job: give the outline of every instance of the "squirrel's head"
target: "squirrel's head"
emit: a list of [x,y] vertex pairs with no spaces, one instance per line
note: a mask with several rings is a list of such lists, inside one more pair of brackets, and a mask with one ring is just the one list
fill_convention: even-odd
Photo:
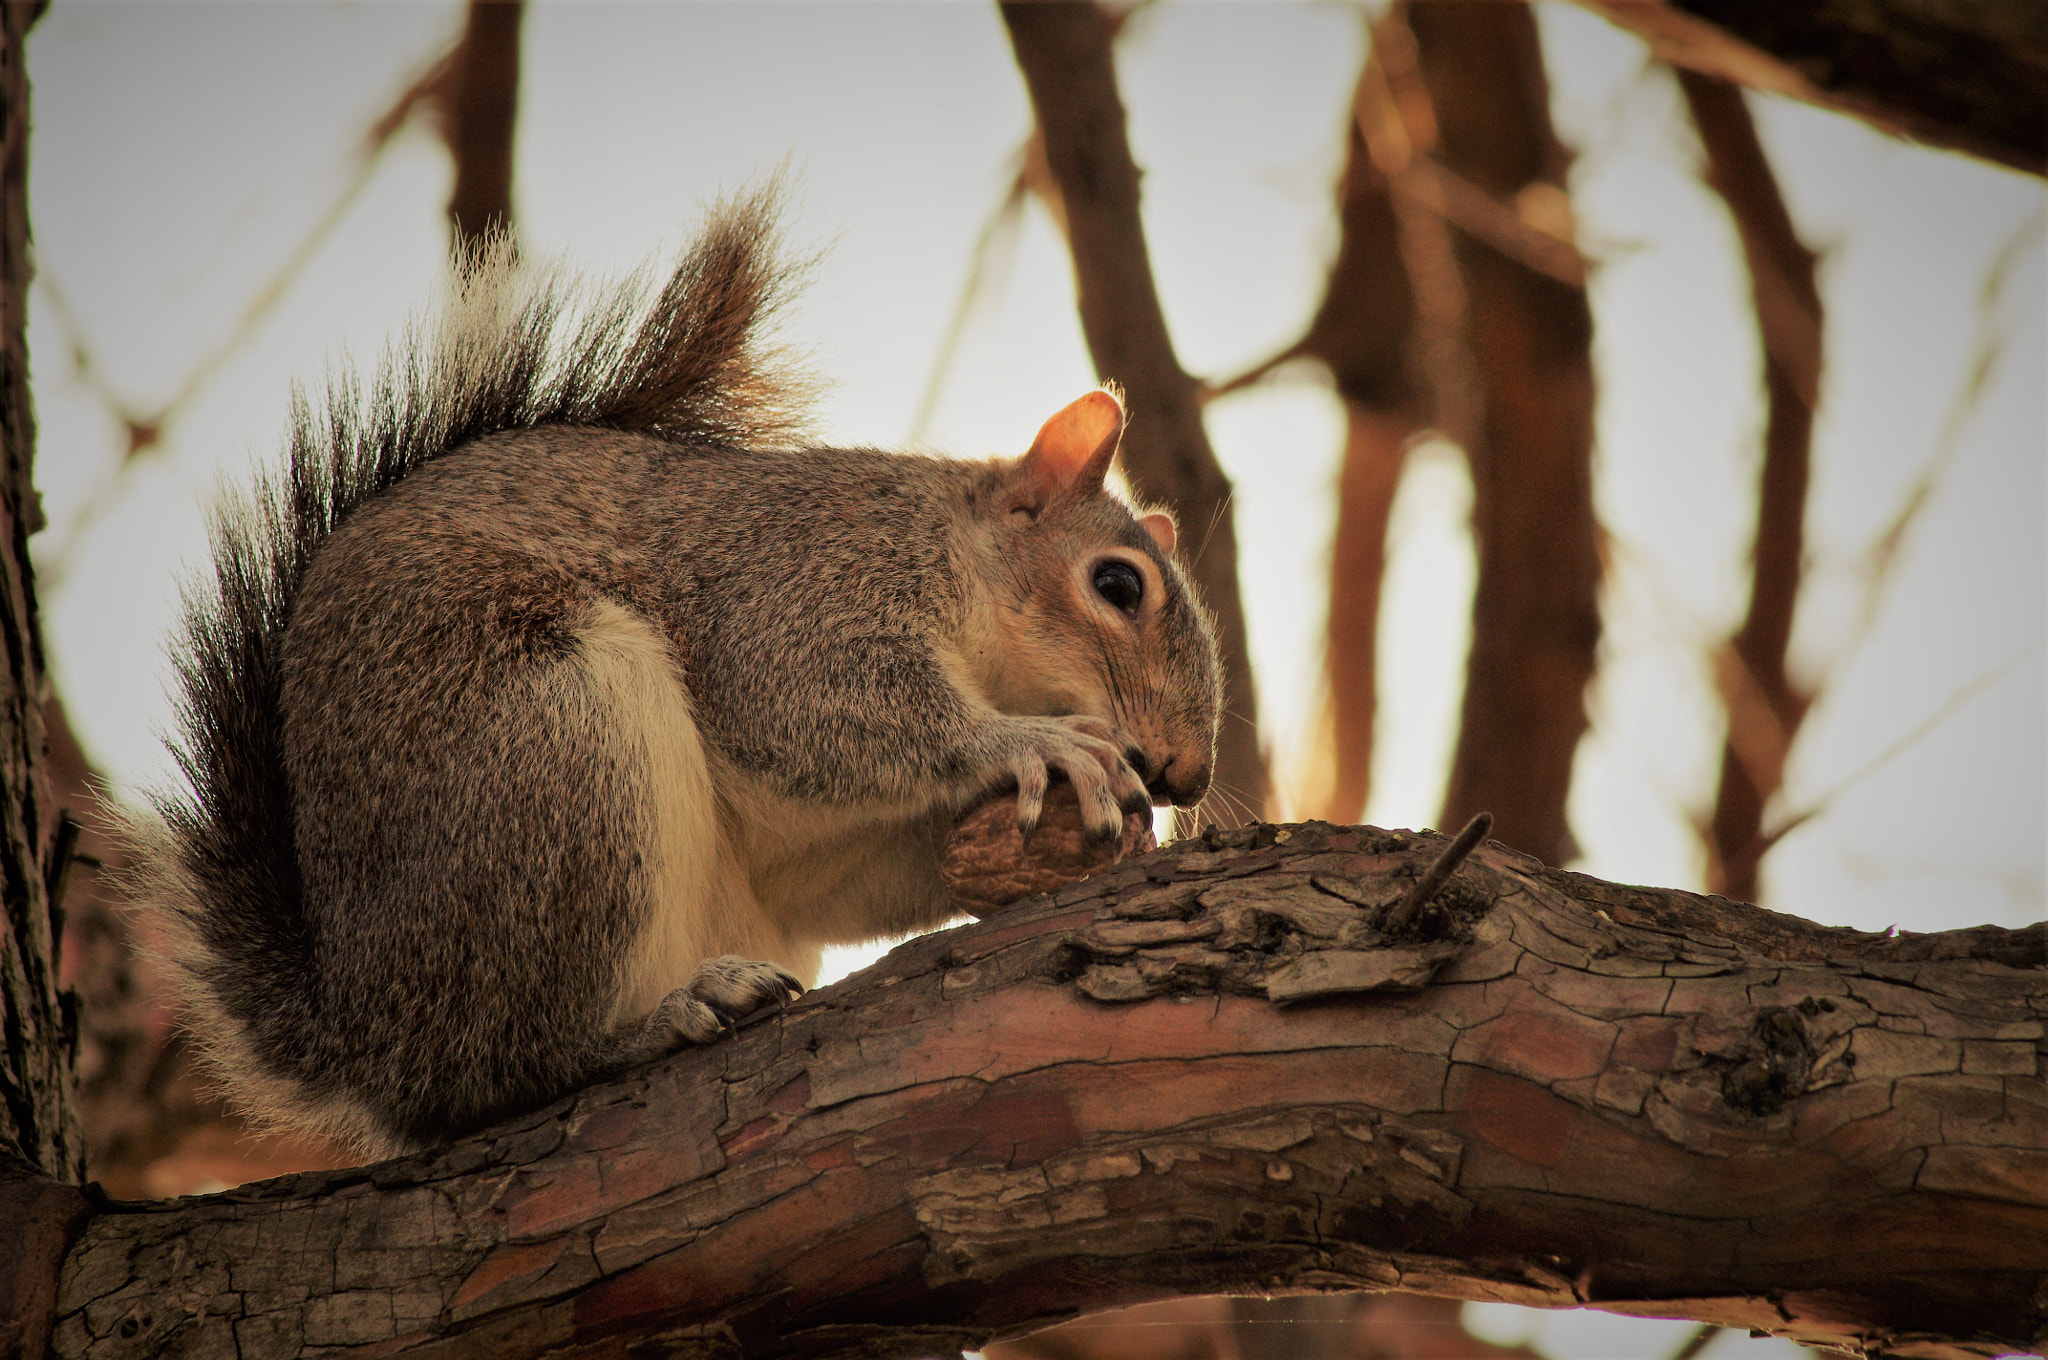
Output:
[[1157,800],[1187,807],[1199,801],[1210,786],[1222,691],[1213,624],[1175,557],[1176,524],[1166,512],[1137,512],[1104,486],[1126,419],[1116,393],[1099,389],[1071,403],[1048,420],[1025,456],[999,462],[979,509],[989,532],[996,591],[987,625],[994,635],[978,660],[983,689],[998,707],[1011,713],[1086,714],[1109,720],[1132,740],[1131,762]]

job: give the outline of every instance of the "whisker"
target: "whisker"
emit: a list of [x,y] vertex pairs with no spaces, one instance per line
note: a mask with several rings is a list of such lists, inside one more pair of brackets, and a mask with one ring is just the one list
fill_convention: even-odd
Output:
[[1196,551],[1189,560],[1198,560],[1205,555],[1210,540],[1224,515],[1231,512],[1234,500],[1234,489],[1214,506]]
[[1212,782],[1210,789],[1202,801],[1201,806],[1206,807],[1212,799],[1218,802],[1229,815],[1232,825],[1241,825],[1259,820],[1249,803],[1242,795],[1242,791],[1221,782]]

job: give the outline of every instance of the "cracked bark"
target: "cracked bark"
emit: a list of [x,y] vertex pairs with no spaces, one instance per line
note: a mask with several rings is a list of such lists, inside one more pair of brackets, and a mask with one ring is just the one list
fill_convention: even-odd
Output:
[[30,93],[23,62],[24,37],[39,10],[26,4],[0,5],[0,463],[0,538],[0,642],[4,642],[5,666],[0,679],[0,865],[6,929],[0,931],[0,1229],[0,1358],[42,1356],[58,1287],[57,1265],[89,1206],[74,1184],[83,1178],[83,1148],[72,1098],[76,1029],[68,997],[58,985],[56,943],[62,933],[55,868],[70,853],[48,785],[41,703],[45,677],[27,538],[41,526],[41,510],[32,481],[35,429],[25,332],[26,298],[32,267],[26,197]]
[[32,482],[35,429],[25,331],[26,301],[32,266],[26,194],[30,102],[22,46],[35,11],[19,4],[0,6],[0,215],[0,461],[0,538],[0,641],[4,641],[5,673],[0,685],[0,834],[7,930],[0,937],[0,1147],[11,1147],[40,1171],[61,1180],[82,1180],[83,1148],[72,1105],[73,1034],[56,976],[55,941],[62,929],[55,919],[48,878],[60,822],[48,786],[41,704],[45,673],[27,540],[42,525],[40,502]]
[[1444,838],[1315,824],[1212,833],[895,951],[875,967],[700,1048],[428,1156],[98,1213],[64,1262],[54,1355],[559,1357],[639,1354],[786,1357],[935,1354],[1103,1308],[1186,1294],[1376,1289],[1708,1319],[1869,1354],[1978,1357],[2048,1341],[2048,1088],[2041,1079],[2048,1000],[2048,926],[1875,937],[1678,891],[1628,888],[1550,869],[1495,842],[1480,846],[1406,936],[1380,926]]

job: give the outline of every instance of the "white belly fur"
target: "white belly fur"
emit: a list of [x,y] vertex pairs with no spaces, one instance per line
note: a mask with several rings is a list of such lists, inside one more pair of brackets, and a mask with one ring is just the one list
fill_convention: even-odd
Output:
[[600,738],[617,764],[642,791],[642,886],[652,909],[626,968],[612,1019],[621,1024],[644,1017],[704,959],[727,954],[779,963],[809,982],[816,974],[819,949],[793,940],[761,908],[722,819],[711,775],[711,765],[668,643],[645,617],[615,602],[602,601],[578,635],[582,645],[578,677],[595,712]]

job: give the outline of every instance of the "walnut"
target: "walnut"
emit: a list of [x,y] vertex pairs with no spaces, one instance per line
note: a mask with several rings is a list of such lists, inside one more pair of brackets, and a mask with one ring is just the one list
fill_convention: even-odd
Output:
[[1156,847],[1150,811],[1126,814],[1119,836],[1113,840],[1092,841],[1081,820],[1078,798],[1071,784],[1059,779],[1047,791],[1039,824],[1027,842],[1018,831],[1015,791],[994,794],[962,815],[949,834],[941,854],[941,875],[957,907],[978,917],[1034,894],[1052,891]]

